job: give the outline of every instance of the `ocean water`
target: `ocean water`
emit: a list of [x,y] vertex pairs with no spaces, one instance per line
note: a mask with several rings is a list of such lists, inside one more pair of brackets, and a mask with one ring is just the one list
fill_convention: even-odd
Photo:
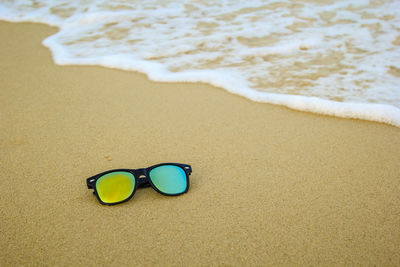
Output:
[[43,44],[51,50],[55,63],[63,65],[73,64],[94,65],[144,72],[151,80],[169,82],[177,81],[209,83],[255,101],[283,105],[294,109],[343,117],[379,121],[400,127],[400,1],[392,0],[290,0],[286,1],[264,0],[239,1],[235,0],[208,1],[202,0],[142,0],[74,0],[0,0],[0,19],[8,21],[25,21],[45,23],[60,28],[58,33],[44,40]]

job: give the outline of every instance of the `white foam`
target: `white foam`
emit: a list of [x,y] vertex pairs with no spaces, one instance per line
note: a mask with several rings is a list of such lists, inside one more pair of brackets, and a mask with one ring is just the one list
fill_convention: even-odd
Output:
[[372,4],[365,0],[340,0],[330,4],[304,3],[293,0],[284,2],[271,0],[236,1],[226,0],[211,5],[206,1],[167,1],[163,0],[131,1],[116,0],[111,2],[103,0],[58,1],[48,0],[19,0],[0,2],[0,19],[11,21],[25,21],[40,22],[59,27],[60,31],[42,42],[52,51],[55,62],[62,65],[74,64],[97,65],[146,73],[151,80],[167,82],[205,82],[255,101],[287,106],[294,109],[342,117],[378,121],[400,127],[400,51],[398,29],[400,24],[399,3],[395,0]]

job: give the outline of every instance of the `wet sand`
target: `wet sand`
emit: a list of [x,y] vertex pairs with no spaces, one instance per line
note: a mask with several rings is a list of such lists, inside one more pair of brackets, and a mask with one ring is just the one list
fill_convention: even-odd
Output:
[[[14,24],[1,22],[0,114],[0,265],[105,265],[109,266],[136,265],[204,266],[213,265],[375,265],[395,266],[400,264],[400,129],[380,123],[336,118],[294,111],[286,108],[253,102],[208,85],[185,83],[156,83],[148,80],[145,75],[93,66],[58,66],[53,63],[50,52],[40,42],[57,30],[44,25],[23,23]],[[177,197],[162,196],[150,188],[138,190],[129,202],[112,207],[100,205],[85,183],[85,178],[111,168],[141,168],[162,162],[180,162],[192,165],[191,188],[187,194]]]

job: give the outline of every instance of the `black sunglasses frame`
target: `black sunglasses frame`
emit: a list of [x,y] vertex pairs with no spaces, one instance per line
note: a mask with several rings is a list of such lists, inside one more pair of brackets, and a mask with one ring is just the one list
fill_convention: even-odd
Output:
[[[180,195],[186,193],[189,189],[189,175],[191,174],[192,170],[191,166],[186,164],[174,163],[161,163],[147,168],[135,169],[115,169],[103,172],[86,179],[88,189],[94,189],[93,195],[95,194],[99,202],[104,205],[114,205],[126,202],[130,200],[135,193],[137,188],[151,187],[159,193],[163,195],[170,196],[175,196]],[[113,203],[107,203],[102,201],[99,196],[97,191],[96,184],[97,180],[104,175],[110,173],[119,171],[122,171],[130,173],[134,176],[135,180],[135,186],[133,191],[131,195],[126,199],[122,201]],[[161,191],[154,185],[149,176],[150,171],[155,168],[166,165],[171,165],[176,166],[181,168],[185,171],[187,184],[185,191],[181,193],[175,194],[171,194],[165,193]]]

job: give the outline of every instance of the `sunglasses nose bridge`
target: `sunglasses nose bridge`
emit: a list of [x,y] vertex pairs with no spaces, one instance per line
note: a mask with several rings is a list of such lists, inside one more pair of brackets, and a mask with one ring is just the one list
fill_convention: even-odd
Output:
[[138,169],[136,170],[135,171],[135,175],[138,187],[145,187],[150,186],[149,181],[149,180],[146,169]]

